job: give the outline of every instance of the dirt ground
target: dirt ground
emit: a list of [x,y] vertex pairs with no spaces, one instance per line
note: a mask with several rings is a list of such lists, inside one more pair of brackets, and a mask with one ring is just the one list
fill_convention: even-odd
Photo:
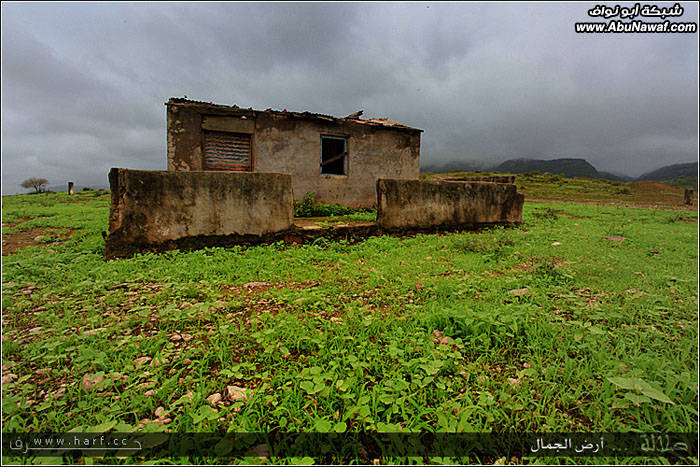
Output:
[[[22,248],[29,246],[49,246],[62,243],[72,235],[75,229],[61,228],[53,228],[49,229],[40,227],[39,228],[21,229],[16,232],[7,232],[3,231],[2,236],[2,256],[7,256]],[[41,240],[48,235],[56,235],[60,236],[61,240],[49,242]],[[14,227],[24,222],[29,219],[26,219],[19,222],[3,224],[3,227]]]

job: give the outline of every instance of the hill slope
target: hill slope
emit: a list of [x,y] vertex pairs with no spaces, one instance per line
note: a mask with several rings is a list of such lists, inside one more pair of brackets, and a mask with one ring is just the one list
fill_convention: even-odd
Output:
[[691,163],[675,164],[662,167],[653,171],[643,174],[636,180],[656,180],[656,181],[673,179],[680,177],[697,177],[698,173],[698,162],[693,162]]
[[535,171],[542,172],[548,172],[552,174],[562,174],[567,178],[579,177],[598,178],[602,178],[596,169],[587,160],[576,158],[563,158],[561,159],[548,160],[528,159],[514,159],[506,161],[496,167],[494,171],[501,172],[505,172],[517,174],[526,173]]

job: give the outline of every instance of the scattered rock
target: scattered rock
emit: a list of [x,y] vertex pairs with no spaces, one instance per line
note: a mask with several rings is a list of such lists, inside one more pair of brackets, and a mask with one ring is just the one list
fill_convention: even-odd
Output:
[[526,288],[522,288],[520,289],[513,289],[507,292],[508,294],[512,294],[517,296],[521,296],[526,294],[528,293],[528,289]]
[[135,367],[140,367],[149,362],[153,359],[152,358],[148,356],[143,356],[134,360],[134,362],[133,363],[137,366]]
[[184,358],[182,362],[183,364],[184,365],[188,365],[192,364],[192,362],[189,358],[185,358],[185,360]]
[[255,282],[250,282],[243,285],[245,287],[251,288],[268,286],[271,284],[270,283],[262,281],[253,281]]
[[215,406],[222,401],[222,397],[220,393],[214,393],[207,397],[206,399],[211,405]]
[[229,400],[233,402],[240,400],[246,400],[247,398],[246,388],[242,388],[237,386],[227,386],[227,395]]
[[10,383],[18,379],[16,374],[10,373],[9,374],[2,376],[1,382],[3,385],[6,384]]
[[627,239],[625,238],[627,237],[619,236],[606,236],[605,239],[612,242],[622,242]]
[[161,418],[165,411],[165,410],[163,406],[159,406],[155,411],[154,414],[157,418]]
[[424,288],[424,284],[421,282],[415,282],[415,284],[414,285],[417,290],[420,290]]
[[162,357],[157,357],[152,360],[150,365],[151,367],[155,367],[161,365],[163,365],[168,362],[166,358],[161,356]]
[[82,379],[81,387],[86,390],[91,390],[98,384],[105,380],[105,376],[100,376],[94,377],[89,374],[85,374]]
[[432,334],[434,337],[430,338],[433,343],[445,345],[450,345],[450,338],[446,336],[444,336],[442,331],[435,329]]
[[107,330],[107,328],[103,327],[99,327],[101,328],[98,328],[90,330],[83,332],[83,335],[94,335],[98,333],[99,332]]

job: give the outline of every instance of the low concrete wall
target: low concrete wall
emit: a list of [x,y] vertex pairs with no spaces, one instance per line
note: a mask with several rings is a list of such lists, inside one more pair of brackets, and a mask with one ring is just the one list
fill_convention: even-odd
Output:
[[112,168],[109,175],[112,198],[109,223],[110,234],[105,240],[105,257],[127,256],[135,252],[160,245],[159,251],[166,242],[171,249],[181,246],[196,247],[198,243],[207,246],[233,239],[243,240],[251,236],[262,236],[287,230],[293,225],[293,206],[292,183],[290,174],[223,172],[193,172],[149,171]]
[[467,228],[487,224],[522,223],[522,209],[524,201],[524,195],[517,193],[515,184],[487,182],[439,181],[384,179],[377,181],[378,211],[377,222],[380,228],[387,230],[395,230],[423,228]]

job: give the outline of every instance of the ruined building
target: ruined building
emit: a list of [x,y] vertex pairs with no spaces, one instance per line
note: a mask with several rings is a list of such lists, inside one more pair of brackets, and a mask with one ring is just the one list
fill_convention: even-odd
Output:
[[336,118],[322,114],[267,110],[263,111],[187,100],[180,98],[171,98],[167,103],[167,129],[168,171],[232,171],[291,174],[294,198],[300,199],[308,192],[316,193],[316,202],[344,205],[355,208],[367,208],[376,206],[376,184],[378,179],[419,179],[421,130],[384,119],[362,119],[359,112],[344,118]]
[[[261,111],[172,98],[167,103],[168,171],[150,171],[113,168],[109,175],[112,201],[104,254],[106,258],[129,256],[139,252],[235,245],[277,241],[301,242],[320,236],[335,238],[412,232],[478,228],[489,225],[503,225],[522,222],[523,195],[518,193],[512,176],[481,177],[468,180],[419,180],[420,130],[383,119],[360,119],[361,111],[341,119],[307,112]],[[311,226],[295,222],[292,200],[301,198],[308,192],[316,193],[316,201],[359,208],[377,207],[377,221],[359,225]]]

